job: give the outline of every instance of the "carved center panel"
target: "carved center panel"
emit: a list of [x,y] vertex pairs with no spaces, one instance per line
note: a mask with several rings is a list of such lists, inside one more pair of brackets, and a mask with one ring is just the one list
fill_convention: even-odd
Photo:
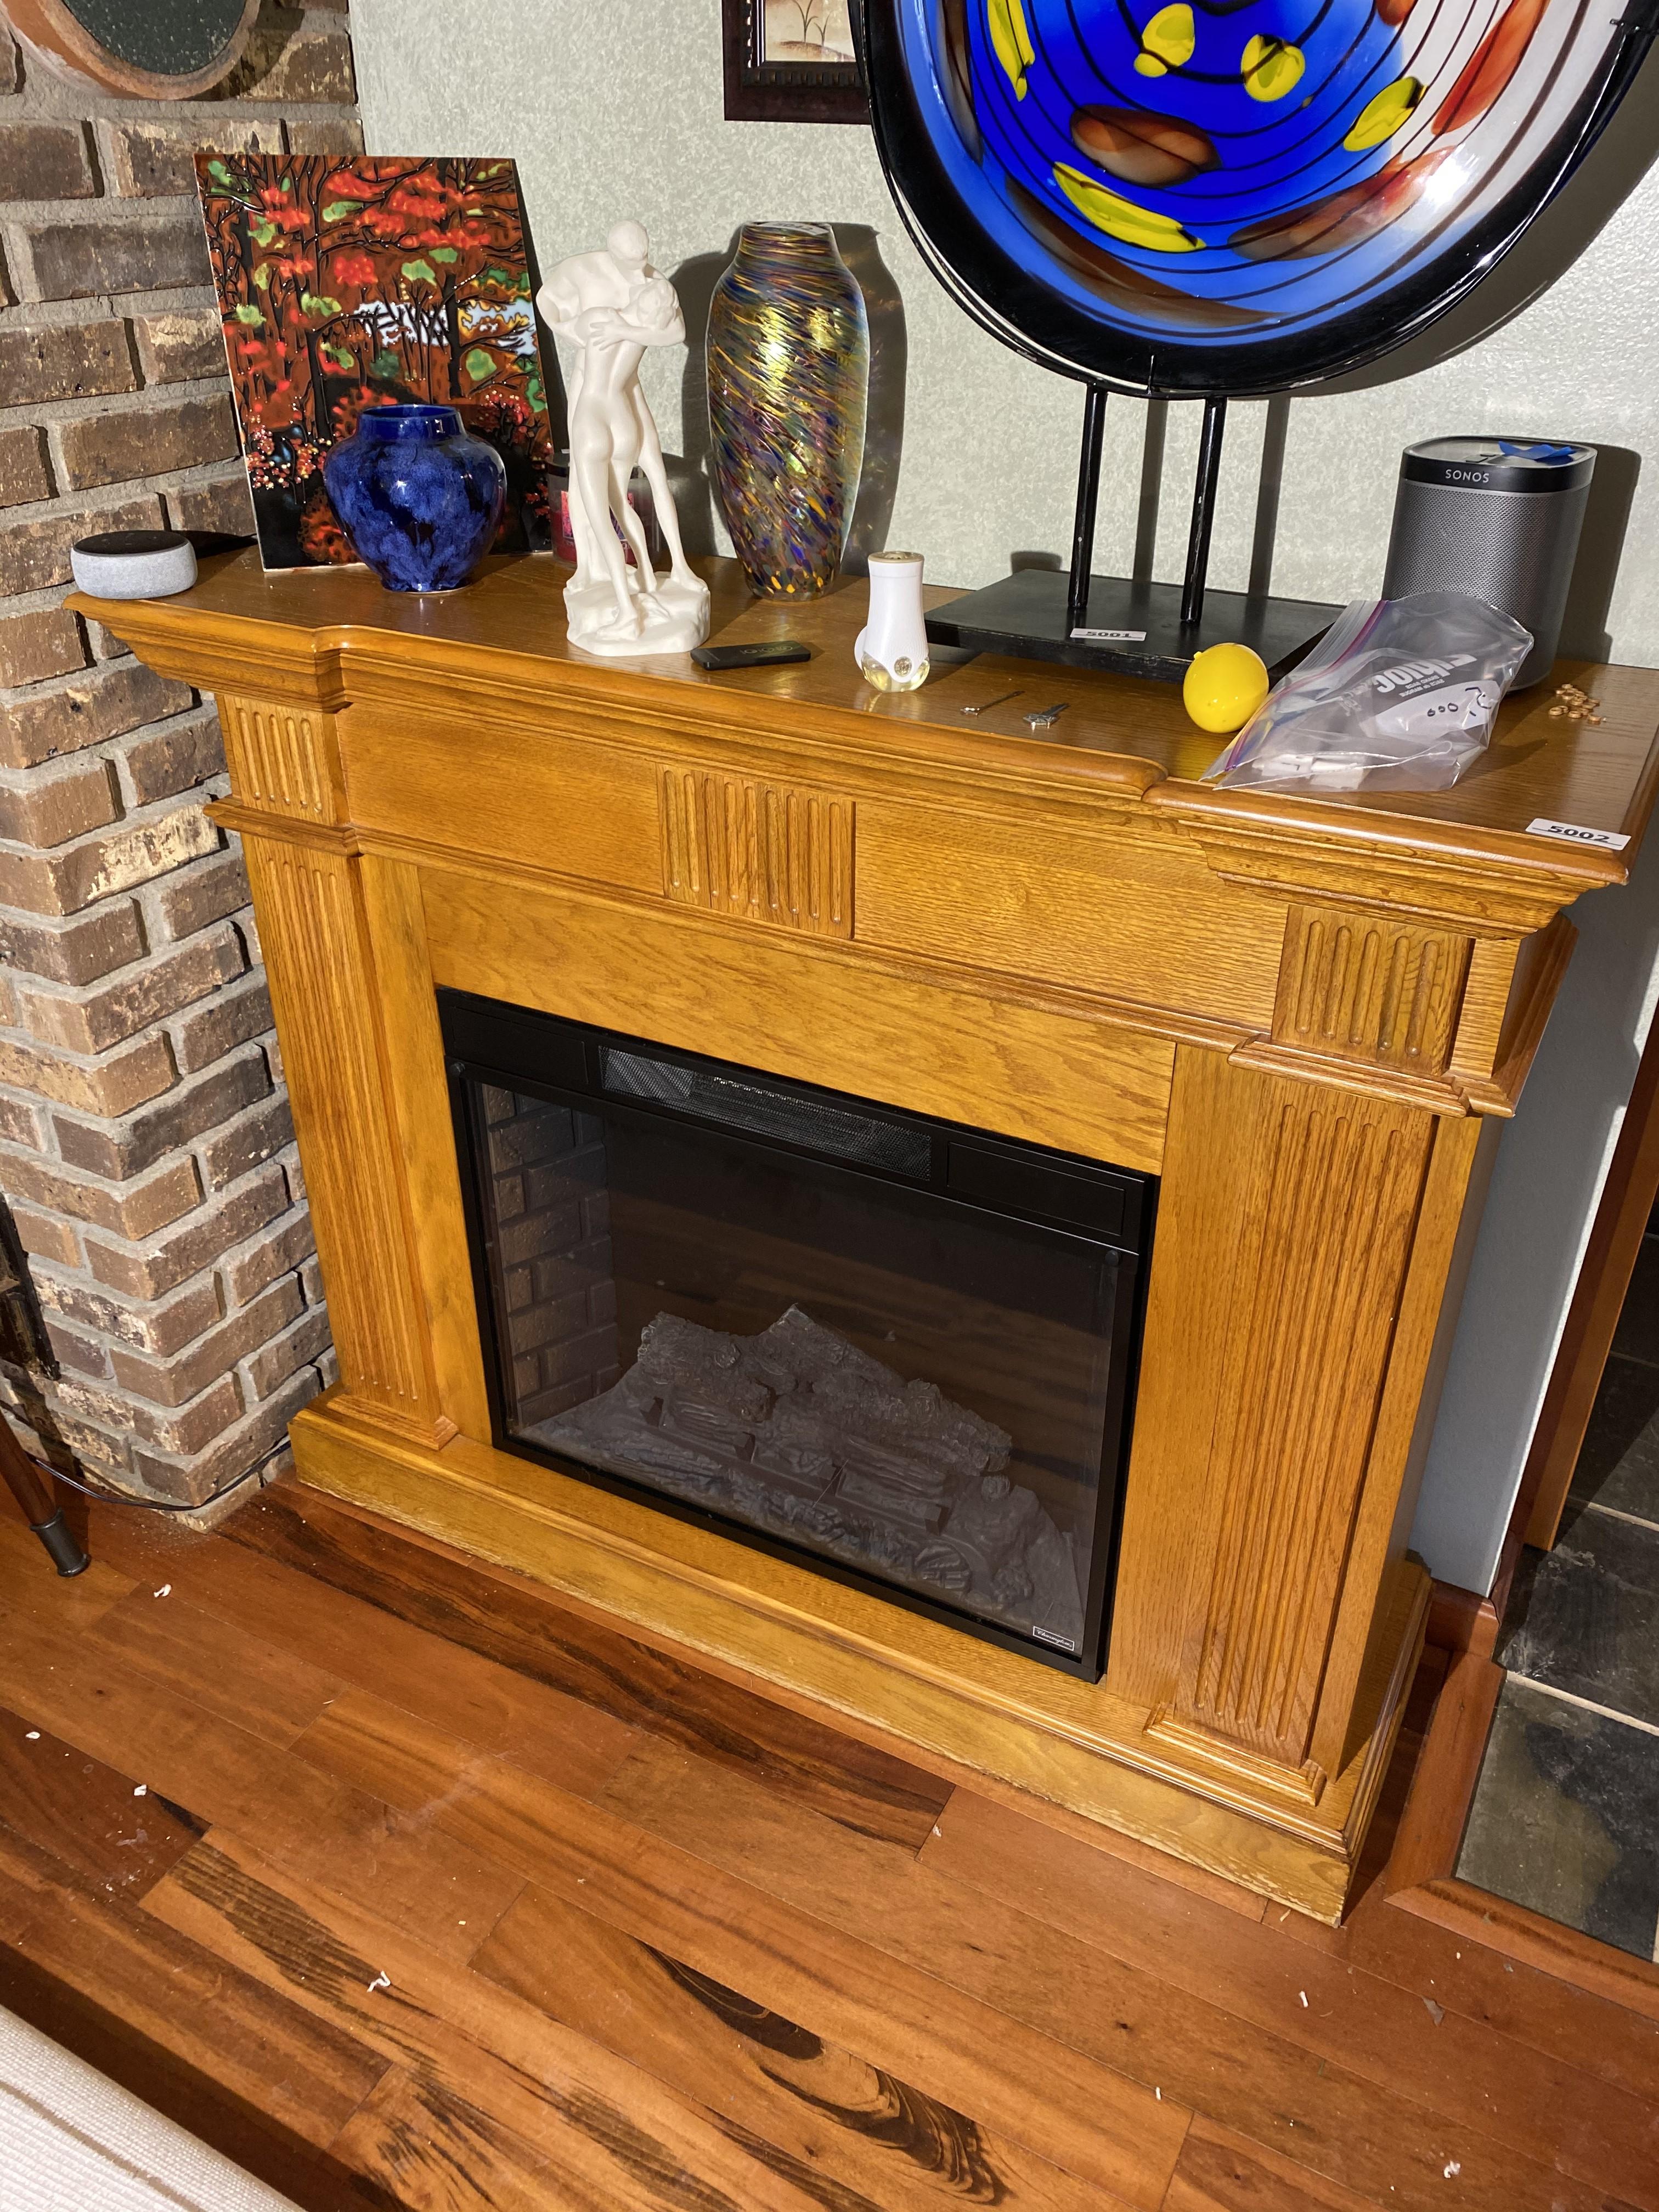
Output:
[[680,903],[820,936],[848,939],[853,936],[854,805],[849,798],[706,771],[665,766],[659,779],[665,896]]

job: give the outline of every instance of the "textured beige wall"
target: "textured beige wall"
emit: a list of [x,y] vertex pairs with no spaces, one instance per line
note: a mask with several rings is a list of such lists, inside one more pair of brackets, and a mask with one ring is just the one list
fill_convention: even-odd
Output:
[[[354,0],[353,21],[365,131],[374,151],[510,154],[519,160],[542,264],[598,241],[617,216],[635,213],[648,224],[660,265],[681,272],[692,315],[744,218],[813,218],[872,228],[901,301],[908,350],[902,460],[888,542],[923,550],[936,579],[979,584],[1006,572],[1014,550],[1066,550],[1081,408],[1079,388],[1026,363],[979,331],[950,301],[908,244],[863,128],[725,123],[722,112],[718,0],[497,0],[464,30],[452,0]],[[1289,405],[1273,586],[1286,593],[1340,599],[1379,588],[1401,446],[1415,438],[1459,429],[1542,431],[1645,452],[1659,423],[1659,174],[1638,187],[1561,281],[1508,326],[1457,358],[1379,389],[1297,398]],[[1620,657],[1659,665],[1659,482],[1640,485],[1609,627]],[[1147,408],[1114,398],[1109,417],[1097,568],[1127,569],[1136,542]],[[1266,406],[1236,405],[1216,538],[1215,580],[1242,586],[1249,574]],[[1191,404],[1170,410],[1158,573],[1179,574],[1198,410]],[[697,458],[705,440],[676,364],[663,363],[651,392],[666,444]],[[1593,177],[1573,195],[1579,237],[1609,194]],[[1652,70],[1632,101],[1659,112],[1659,80]],[[1617,176],[1640,164],[1626,148],[1600,165]]]

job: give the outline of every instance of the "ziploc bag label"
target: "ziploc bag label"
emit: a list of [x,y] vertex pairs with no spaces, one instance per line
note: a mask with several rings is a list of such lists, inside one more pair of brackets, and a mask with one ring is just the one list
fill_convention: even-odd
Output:
[[1631,842],[1627,835],[1540,817],[1533,820],[1527,826],[1529,833],[1547,836],[1594,848],[1615,851],[1621,850]]
[[1426,737],[1443,728],[1484,732],[1495,713],[1501,696],[1497,687],[1477,681],[1421,686],[1401,694],[1397,701],[1378,710],[1374,720],[1376,730],[1384,736],[1412,738]]

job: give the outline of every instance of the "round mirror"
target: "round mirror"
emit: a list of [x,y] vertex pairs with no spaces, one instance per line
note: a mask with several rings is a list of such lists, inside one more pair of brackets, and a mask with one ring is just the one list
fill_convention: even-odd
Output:
[[223,81],[240,57],[258,9],[259,0],[4,0],[3,12],[25,45],[57,73],[74,82],[137,97],[162,99],[194,97]]

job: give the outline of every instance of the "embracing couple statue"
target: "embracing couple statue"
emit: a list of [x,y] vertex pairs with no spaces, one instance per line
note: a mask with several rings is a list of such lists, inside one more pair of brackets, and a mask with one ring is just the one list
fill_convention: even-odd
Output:
[[[611,656],[686,652],[708,635],[709,593],[686,561],[656,427],[639,384],[639,368],[647,347],[684,343],[684,322],[674,287],[649,264],[647,232],[631,220],[614,226],[603,250],[570,256],[556,265],[538,296],[538,306],[556,336],[577,349],[568,393],[570,459],[570,515],[578,565],[565,592],[570,641],[587,653]],[[644,472],[671,559],[669,574],[659,580],[653,572],[644,527],[626,496],[635,467]]]

